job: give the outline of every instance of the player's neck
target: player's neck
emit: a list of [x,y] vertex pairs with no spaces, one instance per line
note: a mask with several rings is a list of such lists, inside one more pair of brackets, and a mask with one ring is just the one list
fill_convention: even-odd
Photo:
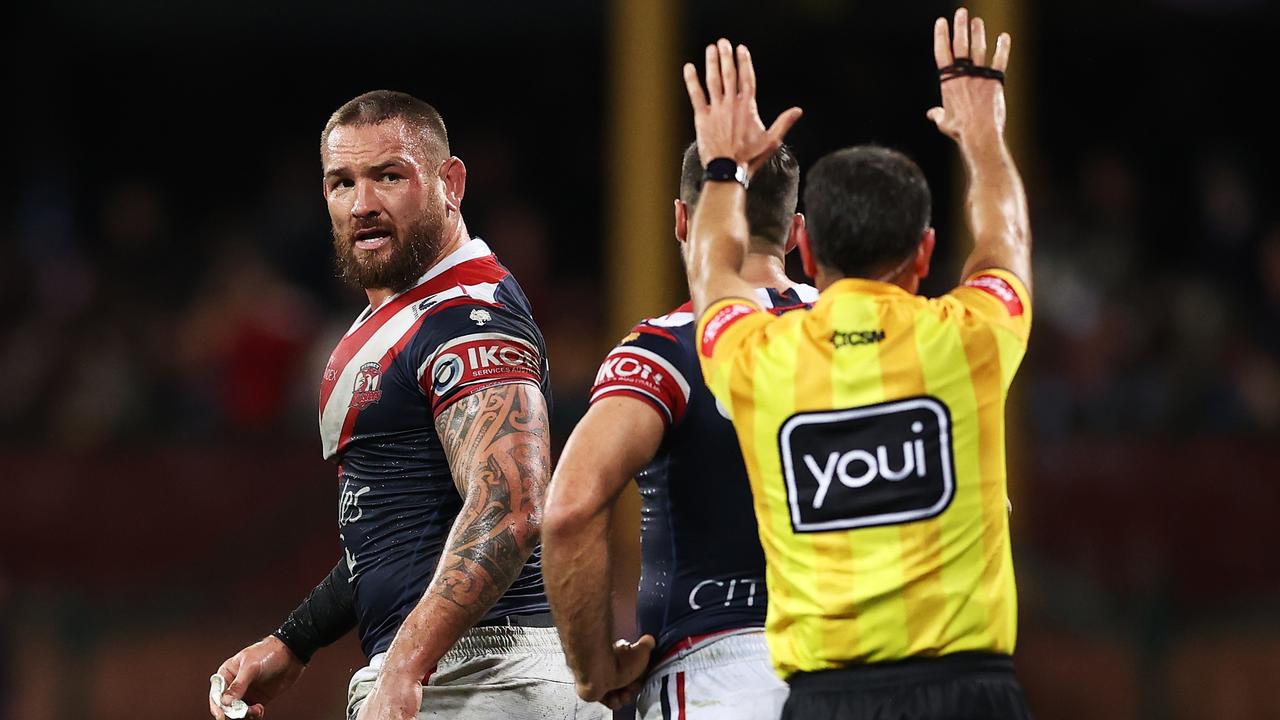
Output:
[[[464,222],[459,218],[458,224],[453,230],[451,239],[444,244],[441,249],[427,266],[423,268],[423,274],[427,273],[433,267],[463,246],[470,238]],[[371,311],[375,311],[399,292],[389,288],[365,288]]]
[[740,275],[744,279],[756,287],[773,288],[784,292],[796,285],[787,277],[784,263],[782,258],[775,255],[764,253],[748,252],[744,260]]

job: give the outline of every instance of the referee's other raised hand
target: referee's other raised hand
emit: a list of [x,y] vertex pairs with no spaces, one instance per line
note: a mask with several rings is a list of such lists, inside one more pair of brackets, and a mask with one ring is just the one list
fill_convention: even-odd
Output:
[[746,167],[749,176],[773,154],[782,143],[785,135],[803,113],[799,107],[793,107],[781,113],[767,129],[760,118],[756,100],[756,77],[750,52],[746,46],[739,44],[735,50],[729,40],[723,38],[705,48],[705,92],[693,62],[683,65],[683,76],[693,111],[699,154],[704,163],[716,158],[729,157]]
[[1006,32],[999,36],[988,66],[986,31],[982,18],[970,18],[965,7],[955,12],[953,29],[944,18],[938,18],[934,26],[934,52],[941,88],[942,106],[930,109],[927,114],[940,130],[957,142],[965,163],[969,180],[965,206],[967,222],[975,243],[962,271],[962,278],[984,269],[1004,269],[1014,274],[1031,289],[1031,233],[1025,188],[1005,138],[1006,110],[1003,79],[1008,66],[1011,38]]
[[955,12],[953,33],[946,18],[939,17],[934,24],[934,57],[940,74],[942,106],[929,109],[927,115],[943,133],[955,140],[965,149],[969,144],[1002,141],[1005,127],[1006,110],[1002,79],[1008,65],[1012,37],[1003,32],[998,36],[991,62],[987,63],[987,45],[985,24],[980,17],[969,18],[967,9],[961,8]]

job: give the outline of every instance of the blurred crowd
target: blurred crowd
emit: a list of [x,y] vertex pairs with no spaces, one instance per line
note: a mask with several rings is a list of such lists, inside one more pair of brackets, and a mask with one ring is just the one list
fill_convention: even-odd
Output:
[[[113,178],[92,197],[79,196],[70,178],[52,172],[20,189],[12,222],[4,229],[0,289],[9,319],[0,330],[0,424],[5,444],[88,449],[133,442],[267,436],[307,441],[314,429],[316,383],[329,351],[364,302],[362,293],[339,285],[331,266],[328,220],[310,159],[283,164],[246,211],[231,217],[191,213],[160,177]],[[1043,167],[1029,180],[1036,242],[1036,327],[1021,383],[1023,406],[1038,437],[1129,434],[1260,434],[1280,429],[1280,226],[1241,147],[1222,147],[1194,161],[1191,193],[1184,199],[1117,148],[1097,148],[1078,154],[1077,167]],[[573,248],[552,244],[575,220],[554,215],[514,189],[511,149],[492,137],[475,144],[481,153],[468,159],[476,187],[465,208],[471,232],[488,240],[525,287],[549,341],[561,438],[582,410],[597,360],[612,338],[602,322],[604,303],[599,280]],[[1160,222],[1168,217],[1191,218],[1189,224]]]
[[1030,188],[1033,206],[1036,322],[1027,364],[1021,377],[1028,412],[1038,436],[1047,439],[1075,435],[1255,435],[1280,430],[1280,218],[1264,200],[1269,194],[1252,173],[1243,146],[1209,150],[1192,162],[1186,197],[1175,181],[1143,172],[1121,149],[1095,148],[1079,153],[1078,167],[1053,169]]
[[[0,394],[0,446],[91,450],[178,441],[269,440],[298,444],[314,437],[317,384],[330,350],[366,302],[362,291],[343,286],[335,276],[327,214],[319,189],[318,161],[309,159],[283,165],[236,218],[190,212],[161,179],[149,177],[117,178],[95,189],[92,197],[78,196],[69,177],[52,174],[22,188],[13,222],[0,241],[7,262],[0,266],[0,292],[11,319],[0,330],[0,372],[11,390]],[[487,240],[524,286],[551,348],[558,416],[569,423],[582,412],[600,348],[598,288],[592,275],[571,264],[558,266],[550,238],[555,224],[531,202],[509,192],[512,159],[501,144],[487,139],[468,160],[474,182],[490,193],[463,206],[472,234]]]

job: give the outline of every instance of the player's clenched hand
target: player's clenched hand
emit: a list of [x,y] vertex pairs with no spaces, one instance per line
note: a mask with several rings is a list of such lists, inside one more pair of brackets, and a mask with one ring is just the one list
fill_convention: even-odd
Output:
[[[957,141],[964,148],[971,144],[1002,140],[1005,126],[1006,110],[1002,81],[991,77],[985,68],[1002,74],[1007,68],[1012,38],[1006,33],[999,34],[991,63],[987,65],[987,44],[984,24],[982,18],[969,19],[967,9],[961,8],[955,12],[954,35],[950,32],[946,18],[938,18],[934,27],[934,54],[938,69],[945,70],[941,84],[942,107],[933,107],[926,113],[942,132]],[[970,63],[976,72],[967,69]]]
[[[265,705],[290,687],[305,669],[305,665],[275,636],[268,637],[244,649],[224,662],[217,671],[226,680],[227,688],[222,697],[222,704],[227,705],[238,699],[243,700],[250,705],[247,719],[256,720],[265,716]],[[217,720],[226,720],[221,707],[210,698],[209,706],[212,716]]]
[[362,705],[357,716],[357,720],[414,720],[418,715],[422,703],[423,689],[420,681],[400,674],[383,672],[379,676],[371,692]]
[[767,130],[759,116],[756,100],[756,78],[750,54],[745,45],[738,45],[736,51],[727,39],[722,39],[706,48],[705,73],[706,93],[692,63],[686,63],[683,69],[684,79],[694,113],[695,127],[699,154],[704,164],[715,158],[728,157],[747,167],[750,175],[777,150],[786,134],[802,114],[801,108],[794,107],[783,112]]
[[633,643],[623,639],[616,641],[613,647],[613,656],[615,664],[615,687],[598,700],[612,710],[616,710],[634,701],[643,686],[651,654],[655,646],[654,636],[646,634]]

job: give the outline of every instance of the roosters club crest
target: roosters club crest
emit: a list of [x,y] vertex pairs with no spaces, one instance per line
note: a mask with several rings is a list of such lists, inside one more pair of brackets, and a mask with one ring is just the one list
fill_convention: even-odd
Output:
[[382,370],[378,362],[369,362],[361,365],[355,380],[350,407],[362,410],[375,403],[380,399],[381,395],[380,385]]

